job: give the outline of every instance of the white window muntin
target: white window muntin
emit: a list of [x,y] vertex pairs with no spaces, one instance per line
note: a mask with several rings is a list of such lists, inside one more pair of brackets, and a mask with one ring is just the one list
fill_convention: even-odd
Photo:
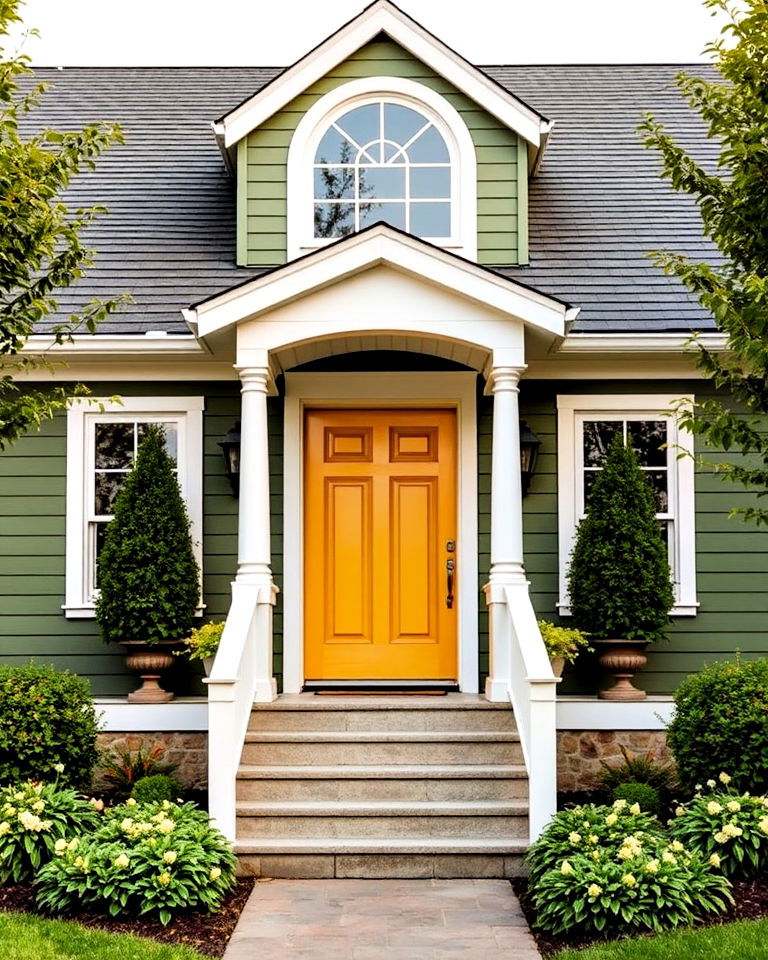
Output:
[[126,397],[120,402],[92,399],[76,400],[70,408],[67,416],[66,573],[66,594],[63,608],[67,618],[90,618],[94,617],[95,547],[96,527],[109,516],[95,513],[95,426],[100,423],[163,423],[176,425],[178,442],[177,457],[179,484],[187,506],[195,554],[202,573],[202,422],[204,397],[174,397],[160,398]]
[[[676,418],[668,411],[681,397],[661,395],[584,395],[578,396],[558,396],[558,461],[559,611],[568,616],[567,572],[577,524],[584,510],[583,424],[591,420],[628,422],[664,420],[667,426],[667,446],[666,466],[668,481],[668,511],[657,513],[657,518],[667,524],[670,563],[675,591],[675,604],[671,614],[681,616],[695,615],[698,608],[696,596],[695,507],[693,435],[679,428]],[[694,398],[684,398],[692,403]]]
[[474,143],[463,118],[445,97],[422,84],[406,78],[375,76],[348,81],[321,97],[304,115],[295,130],[289,149],[287,167],[287,251],[289,260],[333,242],[332,238],[314,238],[314,157],[321,138],[331,122],[356,106],[378,100],[402,104],[424,114],[434,125],[444,139],[449,151],[451,167],[451,237],[429,241],[452,250],[471,260],[477,258],[477,161]]

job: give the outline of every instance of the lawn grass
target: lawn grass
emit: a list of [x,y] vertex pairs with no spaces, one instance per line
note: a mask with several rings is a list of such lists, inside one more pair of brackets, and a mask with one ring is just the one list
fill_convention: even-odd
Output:
[[699,928],[674,931],[652,937],[642,937],[597,945],[580,950],[565,950],[555,954],[555,960],[764,960],[768,954],[768,918],[754,921],[743,921]]
[[74,922],[50,920],[24,914],[0,914],[0,957],[4,960],[203,960],[202,955],[186,946],[169,946],[126,934],[114,934],[95,929],[88,929]]

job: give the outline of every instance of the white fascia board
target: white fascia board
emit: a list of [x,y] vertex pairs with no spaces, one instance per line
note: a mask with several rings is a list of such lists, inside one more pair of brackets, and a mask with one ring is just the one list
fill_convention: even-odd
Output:
[[378,0],[261,90],[221,119],[217,125],[224,130],[224,147],[230,148],[381,32],[385,33],[535,147],[541,147],[542,133],[548,125],[546,119],[465,60],[387,0]]
[[97,712],[101,714],[101,731],[109,733],[141,733],[185,732],[208,731],[208,705],[207,698],[178,698],[166,704],[132,704],[121,698],[97,698],[93,699]]
[[628,730],[649,731],[666,729],[672,717],[675,705],[671,696],[649,696],[645,700],[623,703],[597,699],[596,697],[560,696],[556,697],[556,726],[558,730],[613,731]]
[[79,335],[74,337],[72,342],[57,343],[54,337],[47,335],[32,335],[27,341],[21,353],[29,355],[53,354],[58,359],[77,356],[112,356],[189,355],[205,355],[210,352],[191,334],[168,334],[162,331],[151,331],[142,335]]
[[727,337],[720,333],[701,333],[692,341],[693,334],[667,333],[631,333],[599,334],[576,333],[568,335],[552,352],[557,354],[658,353],[696,352],[696,343],[712,351],[720,352],[726,349]]
[[546,332],[553,337],[563,337],[569,308],[563,303],[499,275],[382,226],[311,254],[202,303],[195,308],[199,337],[205,337],[344,279],[374,266],[385,265],[420,278],[426,283],[445,288]]

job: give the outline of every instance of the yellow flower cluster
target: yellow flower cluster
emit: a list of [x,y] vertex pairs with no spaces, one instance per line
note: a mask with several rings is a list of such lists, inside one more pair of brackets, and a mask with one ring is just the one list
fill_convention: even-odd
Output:
[[630,860],[640,855],[642,851],[642,842],[634,835],[628,835],[623,841],[617,855],[620,860]]
[[597,883],[592,883],[587,889],[587,893],[590,898],[594,899],[601,895],[603,891],[601,887]]
[[574,871],[572,866],[568,860],[564,860],[561,866],[560,870],[561,874],[566,875],[571,875]]
[[636,879],[632,873],[628,873],[623,875],[621,879],[623,884],[630,888],[635,887],[637,883]]

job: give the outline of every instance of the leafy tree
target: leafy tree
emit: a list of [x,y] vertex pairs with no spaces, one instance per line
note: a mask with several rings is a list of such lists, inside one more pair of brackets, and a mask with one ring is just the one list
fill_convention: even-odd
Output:
[[638,639],[653,641],[663,637],[674,598],[666,550],[657,521],[653,491],[638,464],[633,449],[624,444],[621,434],[617,434],[612,442],[602,469],[594,481],[586,513],[578,528],[568,575],[569,596],[574,625],[596,639]]
[[98,563],[99,596],[96,606],[96,614],[105,642],[140,641],[151,645],[166,641],[179,641],[189,635],[199,596],[199,569],[194,555],[187,512],[175,474],[175,463],[166,450],[163,428],[155,426],[149,428],[139,447],[134,467],[125,480],[115,500],[113,520],[109,523]]
[[[83,245],[82,234],[104,207],[69,210],[60,197],[75,176],[94,166],[95,159],[112,144],[123,140],[117,124],[90,124],[78,131],[59,132],[48,129],[26,138],[22,132],[22,122],[39,101],[47,86],[23,81],[31,72],[27,55],[6,52],[7,37],[14,24],[20,22],[21,0],[0,0],[0,366],[0,451],[31,428],[38,426],[66,406],[73,392],[58,387],[44,392],[21,390],[15,376],[22,370],[46,365],[45,359],[19,355],[36,325],[58,310],[56,292],[78,280],[93,260],[93,252]],[[106,301],[92,300],[80,315],[73,315],[52,329],[57,343],[71,341],[76,330],[94,332],[98,322],[115,310],[124,297]],[[73,393],[87,393],[82,386]]]
[[[662,176],[678,191],[692,197],[698,205],[705,234],[715,243],[724,259],[719,265],[693,261],[680,254],[664,250],[653,254],[656,263],[668,274],[677,277],[713,317],[727,337],[727,352],[718,355],[699,344],[698,367],[737,403],[734,410],[728,400],[707,397],[694,407],[681,407],[683,426],[708,444],[752,456],[714,465],[721,476],[756,492],[758,498],[768,495],[768,440],[765,417],[768,412],[768,138],[768,2],[762,0],[705,0],[705,6],[728,17],[720,38],[707,47],[722,78],[712,82],[683,73],[676,79],[683,95],[700,116],[712,138],[721,145],[715,169],[708,169],[674,140],[650,114],[641,125],[646,145],[659,151],[663,166]],[[768,509],[757,505],[731,511],[759,524],[768,524]]]

